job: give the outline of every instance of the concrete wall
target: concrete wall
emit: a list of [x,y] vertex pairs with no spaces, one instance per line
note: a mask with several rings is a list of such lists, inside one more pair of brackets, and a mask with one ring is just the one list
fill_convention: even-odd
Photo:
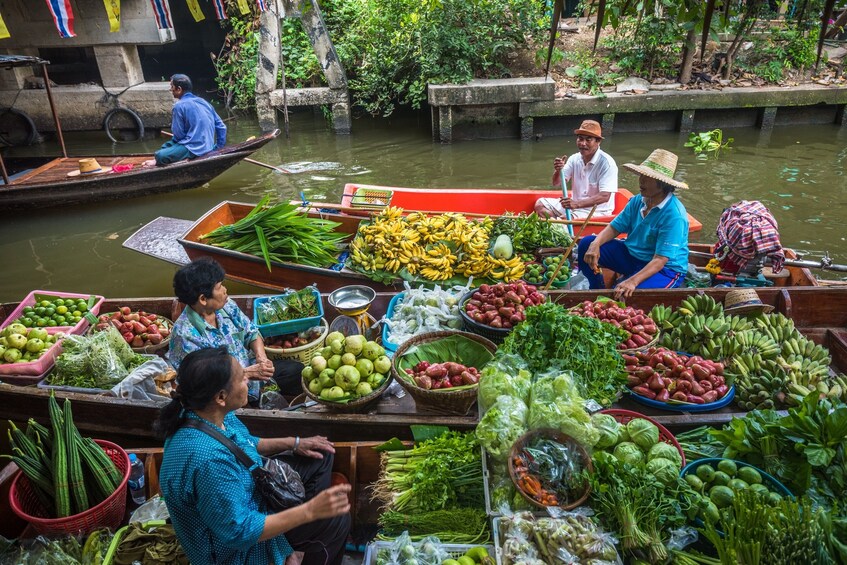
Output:
[[121,30],[111,34],[103,0],[70,0],[74,14],[74,29],[77,36],[73,38],[61,38],[44,0],[0,0],[0,10],[11,37],[0,40],[0,49],[9,49],[13,50],[34,47],[72,47],[111,44],[157,44],[161,43],[150,0],[121,0]]

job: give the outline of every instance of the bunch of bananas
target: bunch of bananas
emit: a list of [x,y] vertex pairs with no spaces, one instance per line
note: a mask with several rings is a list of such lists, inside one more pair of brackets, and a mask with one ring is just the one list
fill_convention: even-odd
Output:
[[806,396],[814,391],[831,399],[837,399],[843,402],[847,401],[847,375],[839,374],[830,377],[826,380],[820,381],[813,385],[805,385],[795,382],[789,382],[786,387],[788,392],[785,396],[785,404],[792,406],[799,405]]
[[732,368],[733,372],[726,375],[733,377],[736,388],[736,402],[741,409],[748,410],[771,408],[784,403],[786,395],[784,391],[789,383],[789,378],[785,370],[773,360],[763,360],[760,356],[744,353],[733,358]]
[[804,339],[800,333],[796,328],[793,321],[780,313],[775,314],[770,314],[760,317],[755,320],[755,326],[759,331],[768,335],[777,343],[782,344],[792,338]]
[[683,315],[671,330],[665,331],[660,339],[660,345],[671,349],[701,356],[706,359],[715,360],[720,360],[729,356],[729,352],[724,350],[724,344],[732,344],[731,340],[724,340],[729,330],[730,325],[723,316],[714,317],[701,314]]
[[677,311],[684,316],[700,315],[709,316],[716,318],[724,316],[723,305],[715,301],[711,296],[704,294],[698,294],[687,297],[681,301],[680,305]]
[[489,217],[479,221],[472,221],[457,213],[447,213],[432,217],[415,211],[404,217],[402,208],[388,207],[372,218],[370,222],[362,222],[350,246],[351,259],[354,265],[365,272],[384,271],[394,274],[404,269],[411,275],[434,281],[448,280],[454,276],[472,277],[488,277],[510,281],[522,278],[524,271],[524,264],[517,255],[508,260],[498,259],[488,253],[489,235],[493,222]]

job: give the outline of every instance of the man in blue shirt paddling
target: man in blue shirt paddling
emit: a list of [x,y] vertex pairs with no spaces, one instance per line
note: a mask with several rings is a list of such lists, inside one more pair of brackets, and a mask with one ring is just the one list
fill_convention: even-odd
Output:
[[171,93],[176,100],[172,114],[172,128],[173,138],[162,145],[161,149],[154,153],[155,160],[148,161],[144,164],[160,166],[198,157],[217,149],[221,148],[225,145],[227,128],[212,106],[206,101],[192,94],[192,83],[189,77],[183,74],[174,74],[170,80]]
[[[673,179],[678,159],[676,155],[663,149],[656,149],[641,165],[623,164],[624,168],[639,175],[640,194],[631,198],[624,210],[598,235],[584,237],[578,244],[579,270],[588,280],[592,289],[605,288],[600,266],[623,275],[624,279],[615,286],[615,295],[617,299],[630,297],[636,288],[674,288],[683,284],[688,265],[688,222],[686,210],[674,193],[676,188],[688,188],[687,184]],[[628,234],[625,240],[615,239],[622,233]]]

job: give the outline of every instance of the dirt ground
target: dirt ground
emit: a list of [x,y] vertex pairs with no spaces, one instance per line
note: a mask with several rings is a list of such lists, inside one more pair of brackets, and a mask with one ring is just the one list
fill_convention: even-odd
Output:
[[[815,84],[837,86],[847,86],[842,58],[847,59],[847,45],[835,46],[825,45],[825,51],[829,56],[829,62],[821,64],[819,73],[815,75],[809,70],[802,72],[793,69],[785,72],[783,80],[777,83],[769,83],[765,80],[741,69],[736,65],[729,80],[723,80],[713,73],[712,62],[721,45],[711,40],[707,45],[706,55],[701,65],[699,54],[695,57],[695,63],[692,70],[692,82],[676,87],[681,90],[719,90],[725,87],[796,86],[806,84]],[[590,52],[594,39],[594,26],[584,18],[579,20],[571,19],[561,21],[555,47],[567,55]],[[511,77],[542,76],[549,42],[545,41],[526,49],[509,53],[508,65]],[[556,81],[556,99],[588,92],[579,89],[578,81],[567,76],[566,69],[576,64],[568,58],[551,66],[551,77]],[[603,40],[612,31],[607,29],[601,35],[595,58],[597,74],[621,73],[609,60],[610,50],[602,46]],[[669,85],[664,88],[672,88],[678,79],[674,76],[654,77],[650,85]],[[603,92],[615,92],[615,85],[603,87]],[[540,49],[542,57],[540,64],[536,64],[535,57]]]

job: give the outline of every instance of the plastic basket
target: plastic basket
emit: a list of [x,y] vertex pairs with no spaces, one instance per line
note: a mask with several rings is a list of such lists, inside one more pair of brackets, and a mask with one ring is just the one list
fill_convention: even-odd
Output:
[[466,313],[465,308],[466,303],[478,289],[473,289],[464,295],[459,302],[459,310],[463,323],[463,329],[469,332],[479,335],[488,339],[498,345],[502,343],[511,331],[511,328],[506,329],[502,328],[494,328],[487,325],[476,322]]
[[34,491],[29,480],[22,472],[18,472],[10,488],[9,495],[10,506],[15,514],[32,525],[35,531],[41,535],[53,536],[86,534],[99,528],[117,529],[122,523],[126,508],[126,487],[130,472],[129,456],[122,448],[110,442],[102,440],[95,440],[114,463],[123,476],[121,481],[115,492],[95,506],[84,512],[63,518],[50,518]]
[[[24,363],[6,363],[0,364],[0,378],[7,382],[14,382],[18,384],[35,384],[47,374],[54,365],[56,357],[61,353],[62,349],[61,340],[56,342],[44,353],[36,360]],[[66,331],[58,327],[44,328],[51,335]]]
[[728,405],[733,401],[736,391],[735,384],[729,386],[729,390],[725,396],[714,402],[706,404],[680,403],[670,403],[662,402],[646,398],[635,393],[630,390],[630,397],[637,403],[650,407],[668,411],[696,413],[712,411],[722,408]]
[[393,191],[385,189],[381,189],[358,187],[353,194],[349,205],[354,208],[376,210],[384,208],[390,205],[391,200],[393,196]]
[[253,304],[253,320],[263,337],[270,337],[298,332],[319,325],[324,315],[322,300],[320,294],[316,288],[310,288],[315,298],[318,313],[316,316],[267,324],[259,324],[258,313],[260,306],[273,298],[284,297],[294,293],[292,291],[278,295],[259,297],[255,298]]
[[683,477],[690,473],[694,473],[699,466],[706,464],[711,464],[714,468],[721,461],[725,459],[733,461],[738,468],[743,467],[751,467],[757,471],[762,477],[762,481],[770,490],[778,493],[784,496],[793,498],[793,494],[789,489],[773,476],[755,466],[742,461],[725,458],[704,458],[692,462],[684,466],[679,475]]
[[[24,308],[28,306],[33,306],[37,302],[36,297],[57,298],[89,299],[93,296],[95,301],[89,311],[92,315],[97,316],[105,299],[103,296],[97,295],[72,293],[41,290],[35,290],[30,292],[12,313],[0,325],[0,329],[4,328],[20,318]],[[81,334],[86,331],[90,324],[84,316],[78,323],[72,326],[53,326],[57,329],[69,334]]]
[[683,468],[686,464],[686,459],[682,448],[672,433],[668,429],[658,422],[649,417],[637,412],[621,409],[607,409],[599,412],[613,416],[618,423],[626,425],[629,421],[638,418],[644,419],[655,425],[659,431],[659,440],[674,446],[680,454]]
[[[462,556],[469,550],[475,547],[485,547],[492,558],[495,554],[495,547],[490,544],[441,544],[441,547],[448,553],[450,558],[455,559]],[[393,543],[389,541],[375,541],[367,545],[362,565],[375,565],[379,551],[383,549],[390,549]]]
[[[394,353],[401,344],[398,344],[389,340],[389,335],[390,331],[389,324],[385,323],[382,329],[382,345],[386,352]],[[390,320],[393,317],[395,308],[404,300],[405,295],[405,291],[399,293],[392,298],[388,306],[385,317]]]
[[313,357],[317,354],[324,345],[325,340],[329,330],[327,320],[322,318],[320,321],[321,333],[317,339],[312,342],[299,347],[291,348],[279,348],[265,345],[265,351],[269,359],[291,360],[295,360],[305,364],[310,362]]

